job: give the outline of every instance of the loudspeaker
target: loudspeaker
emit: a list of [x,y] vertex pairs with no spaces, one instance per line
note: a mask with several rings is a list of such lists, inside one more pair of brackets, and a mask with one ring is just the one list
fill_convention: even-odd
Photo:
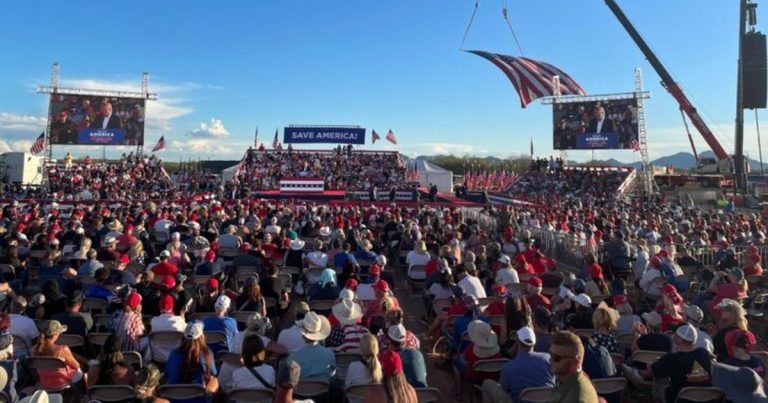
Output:
[[766,36],[758,32],[751,32],[744,35],[742,44],[743,72],[743,95],[742,100],[744,109],[761,109],[766,108],[768,81],[767,83],[768,75],[766,51]]

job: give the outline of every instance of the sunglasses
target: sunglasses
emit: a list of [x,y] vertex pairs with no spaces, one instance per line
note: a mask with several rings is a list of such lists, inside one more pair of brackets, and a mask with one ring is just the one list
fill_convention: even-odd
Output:
[[559,362],[565,359],[572,358],[576,358],[576,356],[569,356],[559,355],[555,353],[550,353],[551,361],[555,363]]

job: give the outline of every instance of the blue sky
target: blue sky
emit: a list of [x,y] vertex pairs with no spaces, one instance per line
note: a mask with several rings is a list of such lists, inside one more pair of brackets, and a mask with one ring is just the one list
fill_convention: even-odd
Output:
[[[276,129],[291,124],[354,124],[383,133],[392,128],[401,143],[396,148],[409,155],[444,153],[506,156],[527,152],[532,137],[538,154],[551,154],[551,109],[536,102],[521,110],[516,92],[502,73],[485,60],[458,50],[475,1],[471,0],[315,1],[140,1],[126,2],[44,1],[7,3],[0,21],[0,54],[4,61],[0,76],[0,150],[25,149],[43,128],[48,98],[35,93],[35,85],[48,83],[51,63],[60,62],[62,86],[138,90],[143,70],[151,73],[151,88],[160,98],[148,108],[146,142],[150,146],[163,134],[170,144],[163,158],[238,158],[251,142],[258,125],[261,139],[269,143]],[[645,103],[651,158],[690,150],[676,103],[658,83],[658,77],[602,0],[508,0],[510,19],[526,55],[556,65],[576,79],[589,94],[632,91],[634,67],[641,67],[653,98]],[[738,2],[717,0],[619,0],[620,5],[688,94],[729,151],[732,147],[737,49]],[[501,15],[502,1],[480,0],[478,12],[465,48],[520,55]],[[750,110],[746,119],[747,149],[757,157],[754,116]],[[614,157],[631,163],[640,156],[629,151],[597,152],[596,157]],[[73,147],[74,155],[101,155],[101,149]],[[588,159],[590,152],[572,152],[568,158]],[[368,148],[390,149],[396,146],[379,143]],[[696,135],[699,151],[707,145]]]

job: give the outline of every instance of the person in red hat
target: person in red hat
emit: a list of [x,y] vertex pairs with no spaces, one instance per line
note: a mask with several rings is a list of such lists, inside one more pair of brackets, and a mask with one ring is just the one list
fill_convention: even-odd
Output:
[[684,321],[684,300],[673,284],[667,283],[661,287],[662,300],[656,309],[661,315],[662,321],[661,328],[662,332],[669,330]]
[[759,284],[757,278],[763,276],[763,269],[761,263],[761,257],[759,253],[752,253],[748,252],[745,258],[746,266],[742,269],[747,279],[750,289],[755,289]]
[[530,307],[531,312],[535,311],[537,307],[542,306],[548,310],[552,309],[551,301],[548,297],[541,294],[543,289],[543,285],[542,280],[538,277],[532,277],[529,281],[527,287],[527,294],[525,298],[527,303]]
[[533,270],[525,256],[526,255],[520,254],[516,254],[513,261],[513,266],[516,271],[520,274],[529,274],[533,273]]
[[584,258],[586,266],[587,277],[585,293],[591,297],[598,295],[609,295],[610,293],[609,289],[604,277],[602,266],[597,261],[593,253],[587,253]]
[[[172,331],[183,332],[186,326],[186,322],[184,317],[175,314],[174,311],[175,300],[171,295],[167,294],[160,297],[158,304],[158,308],[160,315],[152,318],[150,324],[153,332],[166,331]],[[177,346],[175,342],[167,343],[155,341],[152,345],[152,359],[160,361],[165,361],[172,350]]]
[[134,351],[143,352],[148,345],[148,340],[145,336],[145,328],[142,320],[141,311],[141,306],[142,298],[140,294],[134,291],[130,291],[123,300],[123,310],[118,315],[113,317],[109,327],[119,336],[123,339],[123,351]]
[[557,272],[557,262],[551,258],[546,260],[545,271],[540,277],[541,278],[543,287],[550,288],[559,287],[563,280],[562,274]]
[[219,281],[214,277],[210,277],[207,281],[205,285],[204,292],[197,298],[196,311],[199,312],[214,312],[214,308],[215,302],[219,294]]
[[387,391],[388,400],[393,402],[406,403],[418,403],[418,398],[414,388],[408,382],[404,374],[402,361],[399,354],[389,349],[380,352],[379,359],[382,369],[384,389]]
[[375,299],[366,306],[362,322],[369,328],[372,317],[379,316],[383,318],[390,309],[400,309],[398,300],[392,295],[388,283],[382,280],[378,280],[373,286],[375,294]]
[[766,368],[762,361],[756,357],[750,354],[756,344],[756,338],[754,334],[748,330],[734,329],[725,334],[725,343],[729,357],[722,363],[738,367],[744,367],[749,368],[756,372],[760,377],[760,379],[765,379],[766,373]]

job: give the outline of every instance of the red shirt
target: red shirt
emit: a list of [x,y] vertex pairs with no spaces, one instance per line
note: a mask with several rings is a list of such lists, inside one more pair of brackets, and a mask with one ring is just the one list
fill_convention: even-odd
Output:
[[167,262],[162,262],[152,267],[152,272],[157,276],[175,276],[179,271],[177,266]]
[[459,315],[464,315],[467,311],[467,309],[463,302],[458,303],[450,306],[446,312],[448,316]]
[[425,266],[425,272],[427,277],[428,277],[435,272],[438,268],[438,261],[435,259],[431,259]]
[[543,306],[549,310],[551,310],[551,303],[548,297],[540,294],[536,294],[532,295],[526,296],[526,300],[528,303],[532,312],[539,306]]
[[[477,361],[501,358],[500,352],[498,352],[492,356],[480,358],[474,352],[474,344],[470,342],[464,350],[463,354],[466,361],[466,365],[464,373],[466,379],[473,381],[475,381],[474,376],[474,365]],[[476,380],[481,382],[485,379],[492,379],[494,375],[490,375],[488,378],[480,379]]]

